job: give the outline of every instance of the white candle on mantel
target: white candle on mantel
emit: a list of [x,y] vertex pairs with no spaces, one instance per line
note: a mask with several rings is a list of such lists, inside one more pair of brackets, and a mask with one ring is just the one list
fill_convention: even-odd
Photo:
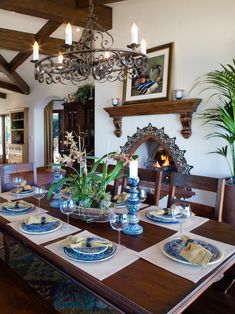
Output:
[[138,160],[131,160],[129,163],[129,177],[132,178],[138,178]]
[[66,26],[65,33],[65,44],[70,45],[72,45],[72,28],[70,23],[69,22]]
[[58,64],[62,64],[63,62],[63,54],[61,53],[59,53],[58,58]]
[[33,47],[33,60],[35,61],[39,60],[39,46],[37,42],[38,41],[35,41]]
[[131,43],[139,44],[138,43],[138,28],[136,24],[134,23],[132,24],[131,33]]
[[142,54],[146,54],[146,43],[145,39],[142,39],[141,42],[140,50]]

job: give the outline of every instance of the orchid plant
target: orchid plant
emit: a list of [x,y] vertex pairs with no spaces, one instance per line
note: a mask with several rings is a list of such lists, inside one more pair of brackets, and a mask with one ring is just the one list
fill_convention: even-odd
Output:
[[[50,198],[53,192],[58,188],[67,187],[72,190],[72,194],[78,205],[85,207],[91,207],[103,209],[110,207],[111,203],[111,196],[110,192],[107,192],[107,188],[110,183],[124,175],[125,166],[129,163],[129,161],[136,158],[136,156],[132,156],[121,153],[112,152],[104,155],[100,158],[96,158],[91,156],[86,155],[84,148],[83,142],[79,136],[78,139],[78,143],[75,141],[73,132],[66,132],[64,144],[69,147],[69,154],[58,155],[57,162],[62,166],[69,167],[72,171],[72,173],[64,178],[53,184],[48,193],[48,198]],[[92,167],[88,170],[87,161],[92,159],[94,159]],[[80,167],[75,167],[75,163],[79,166]],[[113,167],[109,166],[113,163]]]

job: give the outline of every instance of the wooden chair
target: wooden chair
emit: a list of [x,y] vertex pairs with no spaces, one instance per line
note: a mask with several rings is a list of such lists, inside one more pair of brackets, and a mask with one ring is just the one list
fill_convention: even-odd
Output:
[[138,170],[138,174],[140,181],[139,186],[143,187],[147,189],[153,190],[153,197],[152,195],[148,193],[147,200],[146,202],[151,205],[155,205],[158,206],[161,195],[162,180],[163,176],[163,171],[159,169],[156,169],[155,171],[147,169],[139,168]]
[[184,189],[186,192],[193,189],[204,191],[212,192],[216,193],[215,207],[202,204],[187,201],[191,206],[193,212],[198,215],[219,221],[222,221],[222,212],[224,195],[225,183],[225,179],[221,179],[209,177],[194,175],[189,175],[178,173],[172,173],[171,175],[169,191],[167,207],[169,207],[174,203],[178,202],[180,200],[177,196],[177,188]]
[[12,182],[12,178],[13,178],[15,174],[20,175],[26,180],[28,184],[33,185],[37,185],[37,173],[36,166],[35,162],[31,162],[29,163],[25,163],[7,164],[3,164],[0,166],[1,182],[1,191],[3,192],[8,191],[16,187],[14,185]]

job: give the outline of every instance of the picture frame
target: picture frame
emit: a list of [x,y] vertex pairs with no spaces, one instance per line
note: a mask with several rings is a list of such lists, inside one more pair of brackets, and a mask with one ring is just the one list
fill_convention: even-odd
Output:
[[151,48],[147,50],[147,56],[148,58],[146,72],[142,73],[138,76],[134,78],[128,78],[124,81],[123,90],[123,105],[134,104],[132,103],[169,100],[171,95],[171,88],[172,60],[174,43],[172,42],[157,47]]

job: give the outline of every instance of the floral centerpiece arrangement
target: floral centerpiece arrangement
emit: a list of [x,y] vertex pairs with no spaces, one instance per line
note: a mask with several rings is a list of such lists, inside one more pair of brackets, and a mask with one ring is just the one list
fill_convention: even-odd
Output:
[[[104,210],[111,206],[111,194],[107,190],[108,185],[113,181],[125,175],[126,166],[129,162],[129,161],[134,159],[138,156],[132,156],[121,153],[112,152],[105,155],[100,158],[97,158],[87,155],[81,142],[81,138],[78,136],[78,143],[75,141],[73,132],[66,132],[64,144],[68,147],[69,153],[67,154],[59,155],[57,162],[62,166],[69,167],[71,170],[71,174],[53,184],[49,190],[48,194],[48,198],[50,198],[52,194],[56,189],[64,187],[71,189],[73,198],[75,199],[77,204],[86,208],[97,208]],[[87,165],[87,160],[91,161],[93,158],[93,164],[89,168]]]

